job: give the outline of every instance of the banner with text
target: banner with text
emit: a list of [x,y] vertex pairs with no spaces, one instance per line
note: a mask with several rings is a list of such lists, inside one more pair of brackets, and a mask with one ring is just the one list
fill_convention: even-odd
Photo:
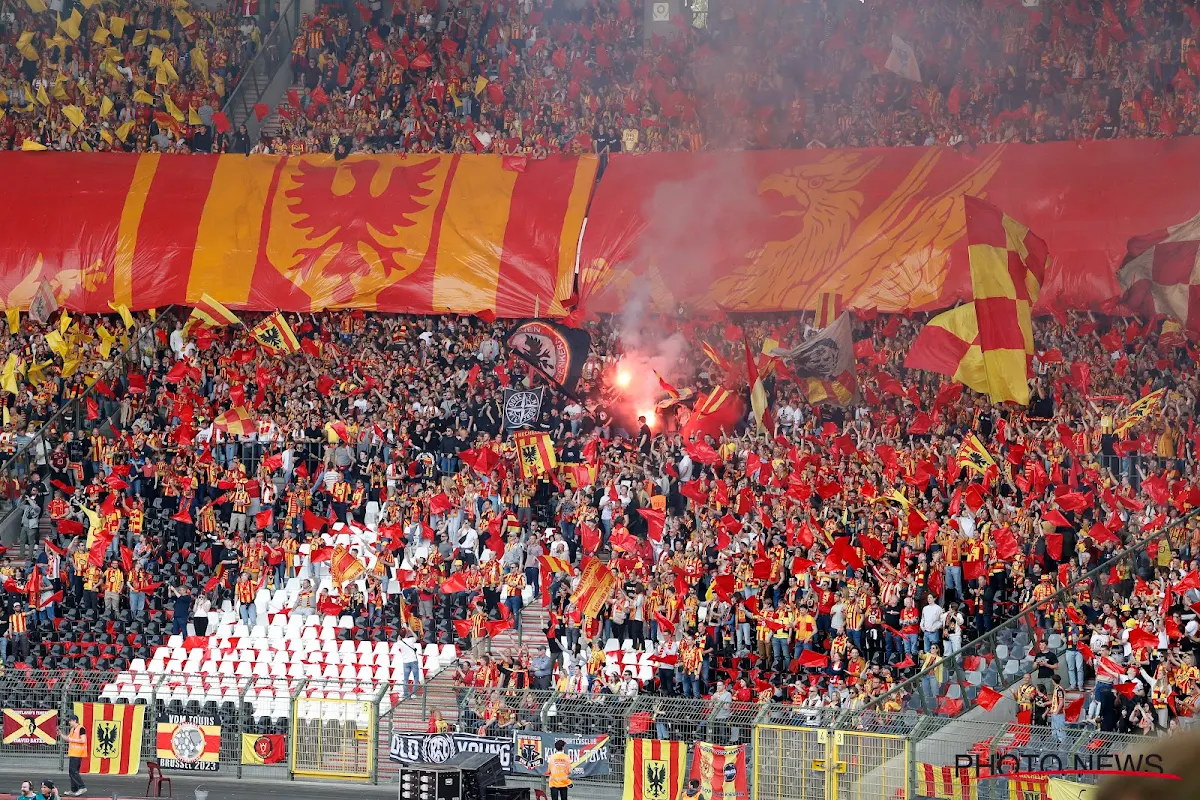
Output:
[[48,282],[55,303],[75,311],[109,312],[109,302],[139,309],[194,302],[205,294],[234,309],[303,311],[345,307],[409,313],[471,313],[489,309],[504,317],[565,314],[560,301],[572,295],[577,244],[597,168],[596,157],[557,156],[529,161],[523,172],[505,169],[500,155],[355,155],[338,162],[332,156],[144,155],[10,152],[1,154],[0,219],[0,306],[28,308],[40,286]]
[[460,753],[479,753],[499,756],[503,772],[512,772],[513,754],[513,739],[481,736],[460,733],[410,734],[397,732],[392,735],[389,751],[389,759],[397,762],[441,764]]
[[984,198],[1046,240],[1052,259],[1039,306],[1093,307],[1119,294],[1115,274],[1131,237],[1145,235],[1192,218],[1200,211],[1200,182],[1179,179],[1192,173],[1200,156],[1200,137],[1168,139],[986,145],[969,151],[946,148],[817,149],[734,153],[668,153],[612,156],[595,193],[581,247],[579,288],[582,305],[590,311],[618,312],[635,300],[641,307],[674,315],[680,305],[704,310],[759,311],[813,309],[821,293],[839,294],[847,308],[890,311],[946,308],[971,293],[964,238],[963,194]]
[[576,779],[610,774],[611,770],[609,759],[609,737],[601,735],[573,735],[561,733],[529,731],[516,731],[513,741],[513,773],[519,775],[533,775],[546,776],[549,756],[555,752],[555,742],[561,739],[566,743],[565,751],[572,761],[571,778]]

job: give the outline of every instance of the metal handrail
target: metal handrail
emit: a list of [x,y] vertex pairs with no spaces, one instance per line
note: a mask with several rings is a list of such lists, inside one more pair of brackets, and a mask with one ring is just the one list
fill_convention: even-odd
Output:
[[926,676],[945,668],[951,668],[979,646],[994,638],[1003,630],[1020,625],[1029,615],[1063,602],[1074,596],[1081,587],[1108,573],[1114,565],[1135,555],[1153,542],[1161,541],[1177,528],[1200,514],[1200,508],[1191,511],[1153,535],[1137,541],[1047,598],[1026,606],[998,625],[969,642],[953,653],[942,657],[914,675],[868,703],[863,708],[854,710],[853,715],[878,709],[886,700],[897,695],[902,699],[923,681]]
[[[281,13],[276,23],[262,40],[258,51],[244,70],[238,82],[230,93],[222,109],[232,124],[237,125],[249,118],[250,110],[261,98],[281,66],[285,63],[290,55],[290,44],[298,24],[299,0],[292,0]],[[267,73],[265,85],[260,86],[257,76],[260,60],[264,64]],[[247,100],[246,96],[252,84],[255,89],[254,97]],[[268,61],[274,52],[278,57],[273,65]],[[234,114],[235,106],[241,111],[241,117]],[[279,48],[280,39],[284,39],[284,48]]]
[[[15,451],[11,457],[0,466],[0,475],[6,475],[12,472],[17,464],[24,458],[32,447],[43,444],[47,441],[46,437],[50,428],[60,422],[68,409],[79,406],[96,391],[96,385],[102,380],[106,381],[114,377],[118,367],[128,360],[131,353],[139,346],[144,333],[138,331],[128,346],[115,358],[110,366],[81,394],[59,407],[43,424],[30,440]],[[173,304],[163,311],[146,331],[152,331],[171,316],[175,307]],[[1,519],[5,518],[19,506],[15,501]]]

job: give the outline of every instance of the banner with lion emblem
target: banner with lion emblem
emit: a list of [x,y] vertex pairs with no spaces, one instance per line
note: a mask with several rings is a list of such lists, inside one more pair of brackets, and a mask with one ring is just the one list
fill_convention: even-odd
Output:
[[[474,313],[488,309],[501,317],[562,316],[573,290],[576,250],[597,168],[596,156],[553,156],[529,161],[523,172],[506,169],[500,155],[354,155],[338,162],[331,156],[197,155],[189,160],[143,154],[0,153],[0,203],[7,211],[0,219],[0,306],[27,310],[41,287],[46,287],[39,308],[52,302],[72,311],[108,313],[111,303],[135,310],[194,302],[206,294],[232,309],[301,311],[346,308],[412,313]],[[86,172],[86,192],[77,190]],[[53,206],[53,216],[37,210]]]
[[82,703],[77,701],[74,705],[74,714],[79,718],[87,738],[88,753],[82,760],[80,772],[86,774],[121,775],[134,775],[138,774],[142,739],[145,705]]
[[1200,210],[1200,184],[1177,180],[1200,155],[1200,138],[1169,139],[989,145],[973,148],[925,147],[797,150],[732,153],[673,153],[611,156],[592,202],[580,252],[580,305],[588,311],[618,313],[630,305],[675,316],[679,308],[752,312],[814,309],[821,293],[841,295],[846,309],[888,312],[943,309],[971,296],[961,197],[978,196],[1039,233],[1049,245],[1051,262],[1038,306],[1087,309],[1121,294],[1115,276],[1130,239],[1186,221]]

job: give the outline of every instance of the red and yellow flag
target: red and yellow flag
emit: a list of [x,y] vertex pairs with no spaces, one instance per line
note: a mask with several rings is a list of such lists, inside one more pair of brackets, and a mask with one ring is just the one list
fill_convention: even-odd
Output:
[[980,393],[986,393],[988,389],[987,373],[979,338],[978,325],[974,303],[966,303],[932,318],[921,331],[909,351],[904,362],[907,368],[924,370],[946,375]]
[[950,766],[937,766],[926,763],[917,763],[917,794],[929,798],[937,798],[941,800],[978,800],[978,784],[967,769],[960,770]]
[[[272,156],[198,155],[187,161],[156,154],[0,153],[0,170],[7,178],[0,190],[6,212],[0,226],[0,306],[26,309],[40,281],[49,281],[60,304],[74,311],[108,313],[110,303],[135,309],[199,303],[205,295],[233,309],[304,312],[329,308],[356,308],[403,313],[474,313],[485,309],[505,318],[566,315],[562,302],[573,294],[577,245],[599,162],[595,156],[555,156],[530,161],[523,173],[504,169],[501,155],[354,155],[339,162],[330,155]],[[88,174],[88,192],[63,192],[61,187],[75,185],[82,168]],[[59,213],[49,222],[36,212],[50,201]]]
[[542,474],[550,474],[557,466],[557,460],[552,440],[549,434],[542,432],[522,431],[513,434],[513,441],[517,452],[521,474],[524,479],[530,479]]
[[980,473],[986,472],[989,467],[995,467],[995,462],[984,446],[973,432],[965,437],[958,450],[956,460],[959,467]]
[[125,704],[100,704],[75,702],[74,712],[79,718],[87,738],[87,754],[82,761],[79,772],[88,774],[123,775],[136,775],[139,768],[145,706]]
[[213,328],[234,324],[241,324],[240,318],[218,301],[205,293],[196,302],[188,321],[188,326],[198,323]]
[[683,742],[652,739],[629,739],[625,756],[624,787],[623,800],[676,800],[681,793],[686,773],[687,744]]
[[272,354],[293,353],[300,351],[300,345],[298,340],[287,321],[280,312],[277,311],[260,321],[251,331],[256,341]]
[[365,572],[365,565],[343,545],[338,545],[334,547],[330,562],[331,577],[336,585],[340,587],[347,582],[357,579]]
[[1116,426],[1115,433],[1120,436],[1143,420],[1156,413],[1160,410],[1167,391],[1165,386],[1143,397],[1131,404],[1124,417]]
[[712,800],[745,800],[749,797],[746,770],[746,749],[745,745],[724,746],[698,741],[694,747],[690,778],[699,780],[702,794]]
[[214,421],[214,425],[217,429],[225,431],[230,434],[245,435],[256,431],[257,427],[251,414],[244,406],[238,406],[221,413]]
[[35,745],[56,746],[58,739],[58,710],[45,710],[3,709],[2,745]]
[[616,587],[616,578],[604,563],[593,557],[588,557],[583,560],[580,581],[571,599],[577,606],[584,617],[597,618],[602,607]]
[[1025,405],[1029,402],[1029,355],[1033,353],[1031,310],[1039,295],[1047,261],[1046,244],[1026,228],[994,207],[974,197],[964,196],[967,241],[974,306],[987,383],[987,393],[993,402],[1012,401]]
[[824,329],[833,323],[841,314],[843,310],[843,303],[841,294],[827,292],[821,292],[817,297],[815,312],[815,328]]

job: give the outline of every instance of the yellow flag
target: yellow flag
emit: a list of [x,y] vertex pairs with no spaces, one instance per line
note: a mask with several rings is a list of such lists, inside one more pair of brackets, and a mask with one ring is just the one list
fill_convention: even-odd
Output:
[[111,352],[112,347],[116,340],[116,334],[110,332],[103,326],[98,326],[97,332],[101,340],[99,347],[99,351],[102,359],[107,359]]
[[184,114],[173,102],[169,95],[165,94],[163,97],[166,111],[177,121],[181,123],[184,119]]
[[24,31],[21,35],[16,43],[17,49],[23,56],[27,60],[37,61],[39,57],[37,51],[32,45],[32,41],[35,33],[28,31]]
[[114,106],[113,102],[108,96],[104,96],[101,101],[100,109],[99,113],[101,117],[106,117],[112,110]]
[[477,96],[486,88],[489,82],[487,78],[483,76],[479,76],[476,81],[474,93]]
[[67,345],[60,332],[52,330],[45,335],[44,339],[48,348],[57,355],[65,359],[69,353]]
[[154,103],[154,96],[142,89],[139,89],[135,91],[133,98],[135,102],[151,105]]
[[27,380],[34,385],[38,385],[46,380],[44,370],[53,363],[52,361],[42,362],[35,361],[28,367],[27,374]]
[[85,9],[90,10],[90,8],[98,2],[98,0],[80,0],[81,4],[83,5]]
[[134,126],[134,120],[129,120],[121,125],[117,130],[117,136],[122,142],[126,141],[129,134]]
[[153,322],[157,320],[157,312],[156,308],[151,308],[146,311],[149,316],[151,321]]
[[206,78],[208,77],[208,61],[198,44],[191,52],[192,62],[196,69]]
[[37,89],[36,98],[43,106],[48,106],[50,103],[50,99],[45,90],[44,85],[40,85]]
[[80,507],[87,517],[89,522],[89,531],[88,529],[86,544],[90,551],[95,535],[99,532],[101,521],[99,513],[85,506]]
[[135,31],[132,43],[135,46],[139,46],[144,45],[147,39],[147,31],[144,29],[140,29]]
[[97,27],[93,35],[92,40],[95,43],[102,44],[106,44],[111,35],[109,31],[102,27]]
[[10,353],[2,371],[0,374],[0,389],[15,395],[19,392],[16,377],[16,370],[18,358],[15,353]]
[[82,22],[82,16],[77,9],[74,9],[68,19],[60,22],[59,27],[73,40],[78,40],[80,33],[80,26]]
[[69,120],[76,129],[82,127],[84,123],[84,115],[81,109],[75,105],[67,105],[62,108],[63,115]]
[[150,68],[156,68],[163,62],[163,54],[161,49],[156,46],[152,46],[150,50],[150,59],[149,64]]
[[48,149],[46,146],[32,139],[27,138],[22,141],[21,150],[26,152],[37,151],[44,151]]
[[119,37],[123,36],[124,29],[126,22],[122,17],[112,16],[109,20],[111,32],[114,36]]
[[165,29],[151,29],[149,32],[158,38],[165,40],[170,39],[170,34],[169,30]]
[[72,323],[72,319],[67,311],[65,309],[60,316],[59,324],[60,332],[64,334],[68,331]]
[[64,358],[64,363],[61,372],[62,377],[66,378],[72,376],[78,369],[81,363],[81,359],[77,357]]
[[189,106],[188,117],[188,124],[194,126],[203,125],[202,120],[196,111],[194,107]]
[[44,0],[26,0],[27,4],[34,13],[41,13],[46,11],[48,7]]
[[100,129],[100,137],[106,142],[111,145],[113,142],[113,138],[107,129]]
[[65,77],[61,73],[56,80],[54,85],[52,88],[50,93],[53,98],[64,101],[69,99],[65,89]]
[[15,307],[5,308],[5,314],[7,319],[9,332],[11,334],[16,334],[19,330],[19,325],[20,313],[19,308]]
[[119,314],[127,330],[134,326],[134,320],[128,307],[123,304],[109,302],[108,306],[114,311]]
[[175,10],[174,15],[183,27],[189,27],[195,23],[194,17],[188,12],[180,8]]

